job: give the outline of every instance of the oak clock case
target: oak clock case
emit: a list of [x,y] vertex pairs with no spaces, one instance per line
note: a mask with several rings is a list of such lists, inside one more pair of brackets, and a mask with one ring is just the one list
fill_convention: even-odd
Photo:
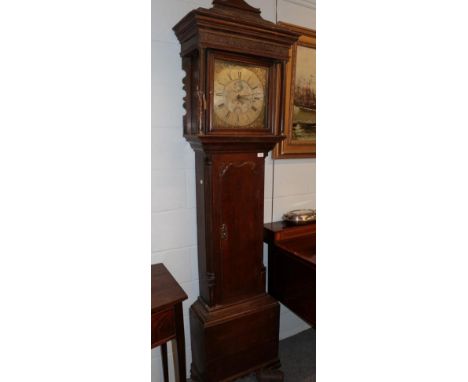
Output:
[[253,372],[265,372],[281,367],[278,355],[279,329],[279,303],[266,293],[263,247],[264,161],[270,150],[284,138],[281,129],[284,106],[286,65],[291,47],[298,38],[298,34],[261,18],[260,11],[241,0],[214,0],[211,9],[198,8],[186,15],[173,29],[181,45],[182,69],[187,73],[182,83],[186,94],[184,98],[184,136],[195,151],[198,263],[200,295],[190,309],[190,327],[192,354],[191,379],[201,382],[231,381]]

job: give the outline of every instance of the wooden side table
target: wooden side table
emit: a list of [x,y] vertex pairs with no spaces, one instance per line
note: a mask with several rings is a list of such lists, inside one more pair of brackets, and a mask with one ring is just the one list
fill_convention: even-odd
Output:
[[264,224],[264,240],[268,245],[268,293],[285,305],[310,325],[315,327],[316,319],[316,223],[299,226],[290,226],[281,221]]
[[182,301],[187,300],[187,295],[163,264],[153,264],[151,270],[151,348],[161,346],[164,378],[165,382],[169,382],[168,373],[167,342],[172,340],[174,357],[174,361],[176,380],[182,382],[186,382],[186,369],[185,346],[184,327],[183,320]]

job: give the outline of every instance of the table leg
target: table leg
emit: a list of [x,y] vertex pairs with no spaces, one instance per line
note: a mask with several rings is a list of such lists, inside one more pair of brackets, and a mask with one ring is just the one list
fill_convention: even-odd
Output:
[[165,343],[161,345],[161,351],[163,368],[164,382],[169,382],[168,369],[168,364],[167,347],[167,343]]
[[186,369],[185,346],[185,341],[183,319],[182,303],[178,303],[180,304],[175,305],[175,312],[176,334],[176,339],[173,343],[173,349],[174,363],[176,375],[176,381],[182,382],[186,382]]

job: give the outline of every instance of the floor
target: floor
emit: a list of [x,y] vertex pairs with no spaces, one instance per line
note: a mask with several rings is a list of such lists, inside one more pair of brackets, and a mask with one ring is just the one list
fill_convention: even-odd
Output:
[[[281,369],[284,374],[284,382],[315,382],[316,365],[315,363],[316,349],[315,344],[316,334],[315,329],[309,329],[296,335],[280,341],[280,346],[279,350],[282,367]],[[239,380],[236,382],[255,382],[257,378],[253,375]]]

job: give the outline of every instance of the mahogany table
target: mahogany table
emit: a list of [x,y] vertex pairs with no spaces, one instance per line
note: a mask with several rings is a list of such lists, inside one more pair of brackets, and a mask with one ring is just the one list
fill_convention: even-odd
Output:
[[268,245],[268,293],[278,300],[310,325],[315,326],[316,318],[316,223],[299,226],[291,226],[281,222],[264,224],[264,240]]
[[168,382],[167,342],[172,340],[174,357],[174,361],[176,380],[182,382],[186,382],[186,368],[184,327],[183,320],[182,301],[187,300],[187,295],[163,264],[153,264],[151,270],[151,348],[161,346],[161,350],[163,366],[164,381]]

